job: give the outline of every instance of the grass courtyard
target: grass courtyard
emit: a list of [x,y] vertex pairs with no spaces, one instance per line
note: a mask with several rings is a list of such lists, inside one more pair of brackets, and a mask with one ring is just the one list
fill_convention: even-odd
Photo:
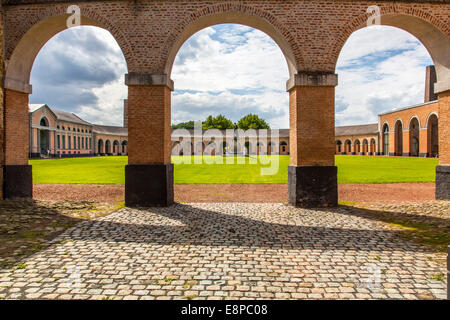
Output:
[[[195,164],[194,162],[201,160],[201,156],[177,156],[171,158],[175,165],[174,179],[176,184],[287,184],[287,168],[289,164],[289,156],[272,156],[245,158],[228,158],[205,156],[202,164]],[[419,158],[349,156],[337,155],[336,164],[338,168],[338,183],[389,183],[412,182],[435,182],[435,168],[438,163],[438,159]],[[29,160],[33,166],[33,183],[38,184],[125,184],[124,167],[127,163],[127,157],[112,157],[73,158],[57,159]],[[275,174],[267,175],[261,175],[261,169],[265,169],[274,168]],[[230,161],[235,164],[226,163]],[[244,162],[236,164],[237,161]]]

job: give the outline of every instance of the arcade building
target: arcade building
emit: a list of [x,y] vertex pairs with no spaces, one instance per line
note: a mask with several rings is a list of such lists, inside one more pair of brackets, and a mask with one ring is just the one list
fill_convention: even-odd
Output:
[[[439,153],[438,138],[438,108],[437,97],[434,91],[434,84],[436,80],[436,74],[433,66],[428,66],[426,70],[424,103],[392,110],[378,115],[378,123],[371,124],[335,127],[335,153],[341,155],[361,155],[372,156],[376,155],[416,157],[438,157]],[[124,126],[108,126],[93,124],[82,119],[75,114],[55,109],[45,105],[30,105],[30,158],[80,157],[84,156],[113,155],[119,156],[128,154],[128,102],[124,99]],[[195,135],[194,130],[178,130],[172,132],[171,145],[172,155],[215,155],[229,153],[227,141],[217,141],[203,132],[200,137]],[[238,154],[252,155],[265,154],[269,155],[273,154],[288,155],[290,144],[290,129],[280,129],[275,132],[269,129],[266,137],[262,141],[257,136],[247,136],[244,145],[238,146],[239,150]],[[222,137],[226,138],[226,131],[221,131]]]

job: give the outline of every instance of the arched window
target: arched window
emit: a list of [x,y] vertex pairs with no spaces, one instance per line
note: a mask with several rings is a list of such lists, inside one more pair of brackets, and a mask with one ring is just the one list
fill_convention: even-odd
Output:
[[383,128],[383,155],[389,155],[389,128],[387,124],[385,124]]
[[342,142],[339,140],[337,140],[336,143],[336,151],[337,153],[341,153],[342,151]]
[[351,154],[351,149],[352,145],[350,140],[346,140],[345,144],[345,148],[344,152],[347,154]]
[[359,154],[361,151],[360,145],[360,141],[358,140],[356,140],[354,144],[354,153]]
[[420,132],[420,127],[418,119],[415,116],[410,122],[409,132],[410,138],[410,155],[413,156],[417,157],[419,156],[420,148],[420,142],[419,138]]
[[395,125],[395,155],[398,156],[402,156],[403,154],[403,126],[401,121],[399,120],[398,119]]
[[427,124],[427,136],[428,148],[427,152],[429,157],[437,157],[439,153],[438,129],[438,117],[434,114],[432,114],[429,118]]
[[362,153],[365,154],[369,152],[368,140],[366,139],[364,139],[363,142]]
[[49,125],[48,121],[45,117],[41,119],[40,122],[40,126],[46,127],[50,126]]

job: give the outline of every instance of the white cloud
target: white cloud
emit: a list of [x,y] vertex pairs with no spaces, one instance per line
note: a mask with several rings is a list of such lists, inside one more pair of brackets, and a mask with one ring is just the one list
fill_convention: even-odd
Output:
[[281,51],[273,40],[261,31],[238,25],[221,25],[202,30],[189,39],[181,48],[175,61],[172,76],[176,90],[173,96],[173,106],[172,119],[174,123],[190,120],[195,116],[197,120],[203,119],[210,114],[222,113],[235,121],[244,115],[251,112],[262,115],[273,127],[281,125],[283,127],[288,127],[288,95],[285,91],[285,83],[289,76],[286,61]]
[[[219,25],[199,31],[185,43],[178,53],[172,73],[176,90],[173,94],[172,122],[204,119],[207,115],[221,113],[235,121],[249,112],[259,114],[269,122],[272,127],[285,128],[289,127],[288,110],[288,95],[285,91],[285,83],[288,78],[287,64],[281,51],[272,39],[260,31],[242,25]],[[34,92],[29,99],[33,103],[47,103],[54,107],[77,113],[88,121],[99,123],[122,125],[123,100],[127,95],[127,88],[123,82],[123,75],[127,72],[125,61],[119,47],[112,36],[102,29],[91,27],[69,29],[59,34],[46,44],[37,57],[31,76]],[[377,114],[398,107],[402,107],[423,102],[424,67],[432,62],[425,48],[411,35],[400,29],[376,26],[354,32],[345,45],[338,60],[339,85],[336,89],[336,125],[359,124],[377,121]]]
[[336,125],[346,125],[372,123],[377,122],[377,114],[400,107],[417,104],[423,102],[424,90],[425,66],[432,63],[428,53],[418,40],[407,32],[393,27],[378,26],[359,30],[352,35],[343,48],[338,61],[337,70],[339,77],[339,84],[336,90]]

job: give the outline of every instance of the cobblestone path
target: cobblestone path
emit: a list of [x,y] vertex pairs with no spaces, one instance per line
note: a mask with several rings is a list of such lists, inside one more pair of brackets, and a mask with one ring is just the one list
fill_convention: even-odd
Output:
[[445,265],[437,260],[434,253],[425,247],[404,239],[399,235],[400,231],[384,223],[359,216],[348,207],[323,210],[309,210],[295,208],[281,204],[205,203],[201,204],[177,204],[168,208],[133,209],[124,208],[106,217],[79,223],[52,241],[49,247],[27,258],[14,269],[0,270],[0,298],[13,299],[240,299],[324,299],[442,299],[446,298]]

